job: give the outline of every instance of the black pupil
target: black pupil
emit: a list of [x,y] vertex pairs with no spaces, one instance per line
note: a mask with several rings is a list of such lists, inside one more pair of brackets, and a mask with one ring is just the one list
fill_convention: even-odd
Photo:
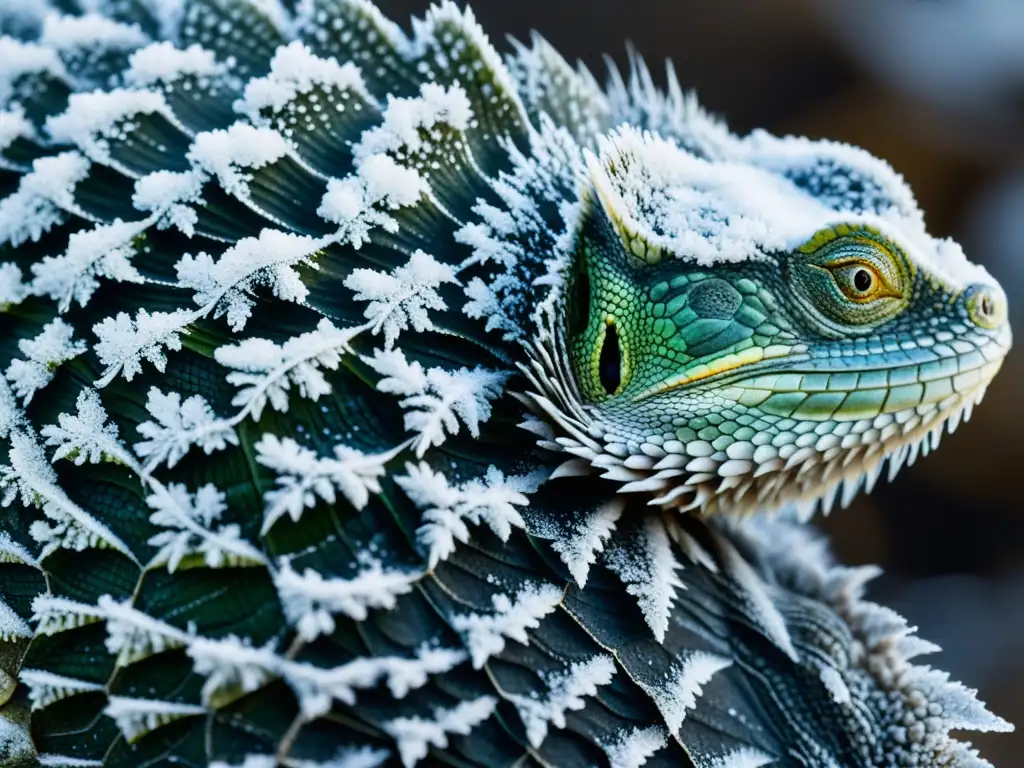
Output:
[[621,356],[619,346],[619,341],[616,327],[613,322],[606,326],[604,338],[599,360],[599,374],[601,385],[608,394],[614,394],[619,387],[621,380]]
[[857,290],[863,292],[869,290],[873,282],[870,274],[867,270],[861,269],[854,273],[854,285]]

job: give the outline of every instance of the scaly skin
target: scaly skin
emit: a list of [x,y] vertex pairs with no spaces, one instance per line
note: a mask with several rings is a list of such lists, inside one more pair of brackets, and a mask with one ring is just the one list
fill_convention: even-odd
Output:
[[913,659],[935,650],[893,612],[861,598],[874,569],[837,567],[807,525],[742,513],[852,490],[888,456],[894,468],[979,399],[1010,343],[1002,291],[954,245],[930,238],[910,191],[886,164],[843,144],[730,133],[683,94],[671,73],[663,93],[637,58],[604,89],[538,39],[501,57],[466,10],[444,1],[404,31],[366,0],[68,0],[33,28],[36,5],[0,2],[0,60],[0,761],[2,766],[314,768],[434,765],[485,768],[983,768],[988,765],[953,733],[1011,729],[963,687]]
[[884,460],[892,458],[892,471],[936,442],[944,427],[954,428],[981,398],[1012,342],[1002,288],[983,270],[963,261],[958,270],[928,256],[898,226],[865,210],[833,211],[830,224],[794,234],[793,247],[740,258],[725,256],[702,263],[665,245],[656,215],[628,223],[617,194],[614,153],[590,177],[567,270],[564,335],[588,432],[612,447],[588,457],[605,467],[616,456],[637,476],[625,489],[654,493],[653,504],[708,514],[746,512],[798,501],[805,515],[820,499],[828,509],[845,480],[847,501],[865,479],[872,485]]

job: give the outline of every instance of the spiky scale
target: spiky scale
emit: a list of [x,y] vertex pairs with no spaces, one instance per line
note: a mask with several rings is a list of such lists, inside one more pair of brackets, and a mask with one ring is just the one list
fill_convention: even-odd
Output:
[[[705,116],[672,76],[662,95],[639,57],[603,91],[585,70],[572,70],[539,38],[503,62],[469,14],[445,2],[404,33],[364,0],[313,0],[292,16],[275,2],[187,0],[181,4],[104,3],[113,23],[91,16],[50,20],[39,47],[3,40],[4,51],[26,72],[0,88],[18,135],[1,146],[8,195],[0,205],[0,321],[14,333],[0,335],[0,476],[6,505],[0,515],[0,693],[11,698],[0,717],[18,750],[47,764],[130,765],[166,757],[195,764],[243,765],[445,760],[484,766],[536,759],[550,765],[691,765],[703,768],[792,763],[871,765],[931,758],[969,763],[974,753],[949,739],[947,727],[1004,728],[961,689],[909,665],[914,639],[820,559],[820,545],[786,523],[712,523],[658,506],[712,510],[795,486],[780,470],[800,465],[804,493],[813,494],[820,474],[857,488],[851,474],[827,475],[797,427],[764,462],[753,430],[716,412],[665,436],[622,434],[593,421],[546,310],[561,306],[566,251],[586,203],[578,197],[585,164],[581,148],[609,148],[601,133],[624,121],[674,138],[697,157],[716,158],[735,149],[728,131]],[[765,319],[775,300],[748,277],[711,291],[705,270],[661,325],[693,335],[676,352],[734,342],[729,316],[767,336],[690,375],[806,350]],[[922,698],[963,716],[923,732],[913,748],[844,709],[843,688],[883,724],[913,721]],[[31,386],[12,364],[58,315],[73,333]],[[828,173],[781,165],[778,174],[837,208],[851,208]],[[889,170],[871,165],[863,208],[892,202]],[[630,238],[630,250],[657,266],[671,254],[646,236]],[[750,163],[774,169],[771,143],[756,138]],[[27,738],[21,690],[38,706]],[[530,429],[519,429],[524,403],[539,413]],[[627,289],[618,285],[614,306],[628,315]],[[115,234],[116,250],[85,247]],[[856,661],[847,651],[859,643],[870,657]],[[78,148],[49,147],[47,134]],[[584,476],[594,466],[612,483]]]

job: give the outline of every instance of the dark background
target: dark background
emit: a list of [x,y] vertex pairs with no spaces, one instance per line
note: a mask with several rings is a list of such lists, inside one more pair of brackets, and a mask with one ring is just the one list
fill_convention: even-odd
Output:
[[[673,58],[683,86],[695,88],[704,104],[742,134],[754,128],[850,141],[889,161],[913,186],[934,234],[955,237],[1002,282],[1010,298],[1011,322],[1024,329],[1024,0],[531,0],[476,0],[470,5],[498,48],[505,52],[507,33],[523,39],[535,28],[571,61],[580,58],[604,81],[603,54],[625,63],[625,40],[633,42],[659,76],[664,58]],[[1024,352],[1015,349],[972,421],[944,439],[939,451],[823,522],[845,563],[881,563],[887,573],[871,587],[871,596],[896,608],[946,650],[931,661],[979,691],[995,712],[1024,726],[1024,405]],[[978,736],[974,743],[1000,768],[1024,767],[1024,728],[1018,734]],[[409,15],[424,12],[428,0],[377,0],[384,12],[407,28]]]

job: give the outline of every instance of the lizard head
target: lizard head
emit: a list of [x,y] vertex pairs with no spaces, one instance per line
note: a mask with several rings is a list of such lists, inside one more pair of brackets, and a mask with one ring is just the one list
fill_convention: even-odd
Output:
[[969,262],[957,244],[928,236],[920,212],[902,179],[880,160],[846,145],[777,138],[761,133],[719,144],[716,157],[701,157],[655,136],[625,128],[603,140],[588,166],[561,316],[561,336],[588,436],[576,451],[630,490],[653,492],[654,504],[736,513],[794,502],[808,513],[821,498],[830,507],[836,496],[851,497],[866,479],[872,485],[887,458],[892,472],[936,443],[944,428],[953,429],[983,395],[1010,345],[1005,294],[984,269]]

